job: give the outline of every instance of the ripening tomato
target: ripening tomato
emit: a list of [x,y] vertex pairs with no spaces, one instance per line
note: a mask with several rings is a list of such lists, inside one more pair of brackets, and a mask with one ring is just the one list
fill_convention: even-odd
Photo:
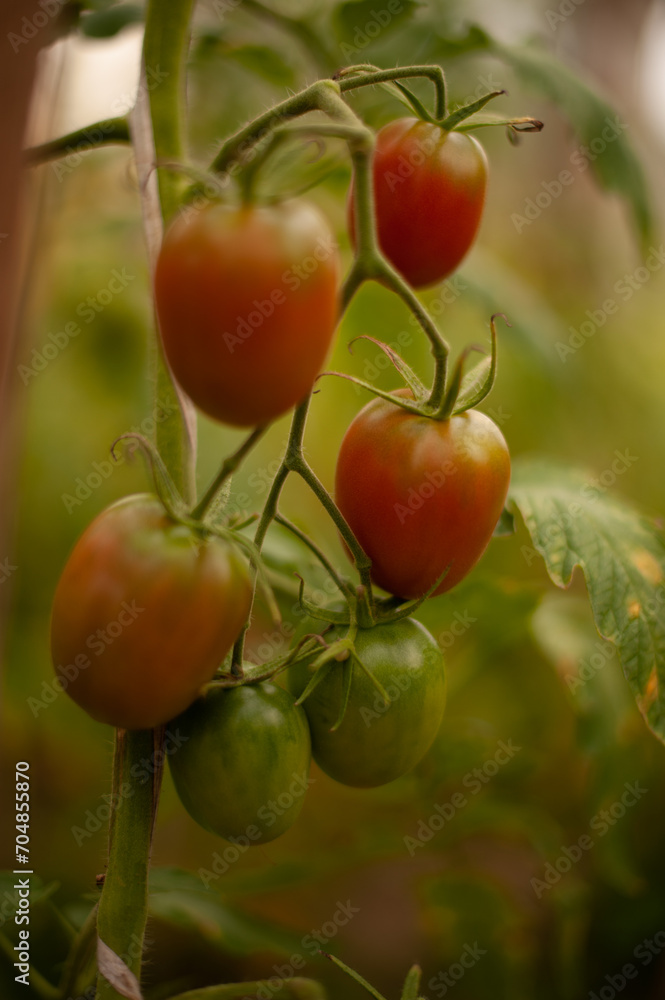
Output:
[[[377,132],[373,167],[374,189],[378,238],[383,253],[412,286],[419,288],[438,282],[455,270],[468,251],[476,235],[484,206],[488,169],[486,156],[480,144],[467,133],[444,130],[438,125],[411,117],[395,120]],[[349,203],[349,227],[354,239],[353,188]]]
[[158,259],[155,278],[156,304],[165,352],[175,376],[196,405],[208,415],[231,425],[250,426],[270,422],[306,397],[324,363],[336,328],[338,307],[339,262],[337,246],[325,219],[313,205],[299,199],[271,206],[242,206],[210,205],[191,216],[183,213],[167,230]]
[[103,511],[84,532],[70,556],[56,588],[51,620],[51,651],[57,677],[68,694],[97,721],[128,729],[148,729],[166,722],[190,705],[204,684],[211,680],[242,628],[250,609],[251,587],[245,563],[228,543],[215,536],[202,537],[190,528],[170,519],[156,496],[140,495],[127,497]]
[[244,847],[273,840],[290,827],[300,812],[308,786],[311,749],[309,729],[304,711],[285,690],[268,681],[229,689],[214,687],[173,722],[184,742],[169,759],[170,770],[180,799],[192,818],[206,829],[226,839],[235,839]]
[[423,596],[449,566],[449,571],[434,593],[447,592],[467,574],[485,551],[503,509],[510,478],[510,461],[507,443],[495,423],[482,413],[473,409],[440,422],[413,414],[378,397],[362,409],[347,430],[339,452],[336,470],[336,502],[363,549],[372,561],[372,578],[378,586],[403,599]]
[[[343,696],[343,664],[337,662],[303,702],[311,730],[313,757],[324,772],[341,783],[356,787],[374,787],[392,781],[413,769],[432,744],[441,724],[446,701],[446,685],[442,652],[433,637],[420,623],[412,619],[360,629],[354,642],[358,658],[382,685],[391,700],[387,703],[368,676],[357,664],[353,664],[349,697],[342,723],[334,732],[330,731],[338,719]],[[288,669],[288,688],[299,697],[310,678],[313,657]],[[346,633],[344,628],[337,626],[326,634],[326,641],[331,643]]]

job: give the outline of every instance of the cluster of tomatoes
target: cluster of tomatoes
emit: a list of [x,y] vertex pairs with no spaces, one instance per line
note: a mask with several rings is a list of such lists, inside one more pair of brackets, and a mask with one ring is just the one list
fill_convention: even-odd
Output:
[[[432,744],[444,714],[445,688],[442,653],[431,635],[415,620],[404,616],[353,631],[352,647],[328,663],[315,685],[312,680],[317,651],[293,659],[284,688],[270,681],[230,684],[210,683],[240,634],[252,609],[252,588],[246,561],[231,532],[220,535],[207,524],[169,514],[155,496],[129,496],[101,513],[79,540],[57,585],[52,616],[52,656],[61,685],[95,719],[125,729],[146,729],[176,720],[182,745],[169,762],[182,803],[200,824],[224,837],[265,843],[289,827],[303,804],[311,753],[324,771],[340,782],[364,788],[383,784],[411,770]],[[155,295],[165,355],[176,379],[202,412],[233,426],[256,427],[269,423],[306,398],[325,361],[338,321],[339,261],[336,243],[322,214],[305,200],[277,204],[211,205],[176,218],[165,235],[156,270]],[[372,581],[402,602],[447,590],[467,574],[485,550],[503,507],[509,480],[509,451],[499,430],[488,417],[472,409],[439,420],[376,398],[357,415],[341,444],[336,471],[336,503],[372,564]],[[397,120],[378,132],[374,160],[374,193],[378,241],[387,260],[414,288],[430,284],[453,272],[473,241],[483,208],[487,171],[483,149],[470,136],[413,118]],[[317,650],[343,640],[349,629],[339,622],[326,631]]]

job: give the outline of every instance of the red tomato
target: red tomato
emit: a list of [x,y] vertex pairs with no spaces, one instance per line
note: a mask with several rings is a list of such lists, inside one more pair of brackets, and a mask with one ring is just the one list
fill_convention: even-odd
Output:
[[[373,170],[377,226],[379,242],[385,256],[413,287],[423,287],[439,281],[454,271],[468,251],[476,235],[484,205],[488,167],[484,150],[474,138],[464,133],[444,130],[440,126],[414,118],[402,118],[385,125],[377,134]],[[354,240],[354,222],[352,205],[353,189],[349,203],[349,227]]]
[[338,308],[339,260],[336,243],[323,216],[308,202],[293,200],[269,207],[209,205],[192,218],[184,214],[175,220],[167,232],[158,259],[155,281],[156,302],[165,352],[177,380],[199,408],[216,419],[236,426],[251,426],[271,421],[305,398],[324,363],[336,327]]
[[498,427],[485,415],[474,409],[440,422],[412,414],[378,397],[361,410],[349,427],[341,445],[336,468],[336,502],[364,550],[372,561],[372,578],[378,586],[401,598],[415,598],[425,594],[447,567],[451,567],[435,593],[447,592],[467,574],[484,552],[503,509],[510,478],[510,461],[507,445]]
[[168,721],[193,703],[203,685],[211,679],[240,632],[250,608],[251,588],[245,564],[227,543],[215,536],[202,538],[191,529],[170,519],[155,496],[131,496],[109,507],[96,518],[77,542],[56,588],[51,622],[51,650],[56,673],[65,691],[96,720],[127,729],[148,729]]

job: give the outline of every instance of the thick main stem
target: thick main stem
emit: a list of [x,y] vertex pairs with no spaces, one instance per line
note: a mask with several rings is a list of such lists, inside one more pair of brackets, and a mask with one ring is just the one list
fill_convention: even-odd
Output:
[[[134,732],[118,730],[116,734],[112,795],[113,810],[110,821],[108,866],[97,915],[97,938],[120,958],[140,983],[144,939],[148,908],[148,875],[154,818],[161,783],[163,756],[161,732],[148,730]],[[114,987],[100,970],[97,989],[98,1000],[118,1000],[126,995]]]
[[[136,732],[117,731],[113,781],[113,811],[110,824],[108,868],[99,904],[97,921],[100,970],[96,997],[111,1000],[128,996],[112,970],[113,963],[123,963],[140,984],[148,895],[148,877],[153,829],[161,783],[164,735],[162,729]],[[194,0],[148,0],[141,79],[137,101],[135,147],[141,170],[146,171],[141,183],[152,272],[163,218],[169,219],[178,205],[179,180],[171,171],[159,171],[159,195],[153,198],[148,187],[151,169],[144,159],[150,158],[151,132],[156,159],[182,159],[181,117],[184,100],[184,69],[189,40],[189,26]],[[157,424],[157,446],[179,491],[186,500],[193,500],[195,437],[187,423],[187,404],[182,401],[158,348],[155,406],[169,407],[169,418]]]

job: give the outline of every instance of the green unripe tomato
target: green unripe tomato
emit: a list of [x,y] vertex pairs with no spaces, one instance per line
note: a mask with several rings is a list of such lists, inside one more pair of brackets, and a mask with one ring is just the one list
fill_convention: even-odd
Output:
[[[364,671],[354,662],[348,702],[342,723],[335,732],[329,731],[338,719],[343,695],[343,663],[336,664],[303,703],[311,729],[313,758],[324,772],[341,783],[356,787],[373,787],[387,783],[407,773],[419,762],[434,741],[443,717],[446,695],[443,655],[435,640],[420,623],[410,619],[359,630],[355,642],[357,655],[392,699],[387,703]],[[287,683],[290,690],[299,697],[312,676],[311,665],[317,654],[289,668]],[[336,626],[324,636],[329,645],[345,634],[346,628]]]
[[180,799],[191,817],[205,829],[227,839],[243,837],[251,844],[266,843],[281,835],[293,824],[302,807],[309,780],[311,745],[306,715],[288,692],[269,682],[229,689],[213,688],[173,722],[184,744],[169,759],[170,770]]

